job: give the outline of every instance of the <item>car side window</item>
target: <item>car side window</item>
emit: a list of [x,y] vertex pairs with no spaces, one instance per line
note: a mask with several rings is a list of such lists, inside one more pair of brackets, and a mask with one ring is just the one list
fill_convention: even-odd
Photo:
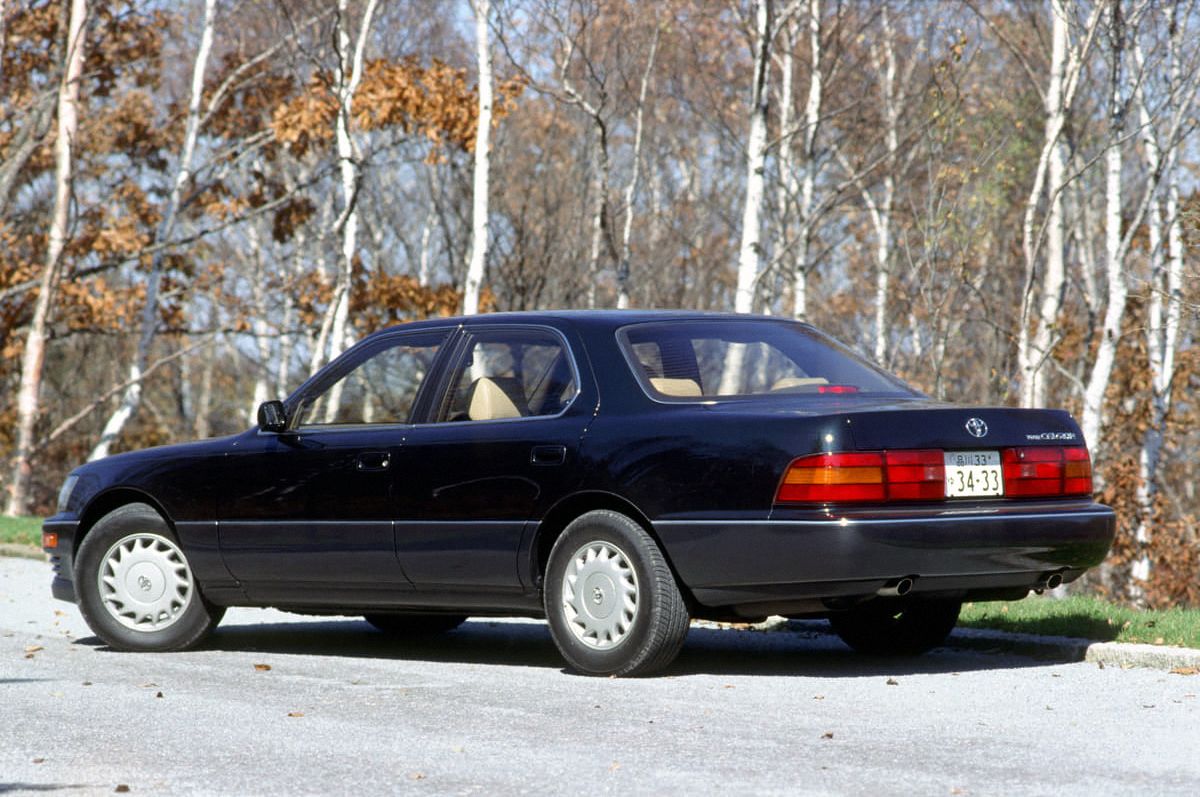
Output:
[[412,422],[412,415],[420,390],[447,335],[446,333],[401,336],[374,352],[365,360],[320,392],[306,400],[299,408],[298,427],[363,424],[403,424]]
[[454,369],[445,403],[438,419],[445,421],[479,421],[556,415],[563,410],[575,395],[577,387],[570,359],[561,340],[548,330],[487,330],[472,335],[465,351]]

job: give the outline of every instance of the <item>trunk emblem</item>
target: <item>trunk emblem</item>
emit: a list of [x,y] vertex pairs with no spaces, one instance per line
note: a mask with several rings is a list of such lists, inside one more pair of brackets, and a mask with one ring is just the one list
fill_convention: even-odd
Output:
[[965,427],[969,434],[976,438],[981,438],[987,435],[988,431],[988,426],[982,419],[973,417],[966,422]]

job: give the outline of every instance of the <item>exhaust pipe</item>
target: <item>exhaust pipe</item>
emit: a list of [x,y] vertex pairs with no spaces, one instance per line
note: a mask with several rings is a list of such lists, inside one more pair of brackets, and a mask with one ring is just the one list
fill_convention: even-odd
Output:
[[1063,582],[1063,577],[1061,571],[1056,571],[1044,575],[1040,578],[1035,587],[1036,594],[1041,594],[1046,590],[1052,590],[1060,586]]
[[876,592],[877,596],[884,597],[898,597],[903,596],[910,592],[913,586],[913,578],[909,577],[904,577],[887,583]]

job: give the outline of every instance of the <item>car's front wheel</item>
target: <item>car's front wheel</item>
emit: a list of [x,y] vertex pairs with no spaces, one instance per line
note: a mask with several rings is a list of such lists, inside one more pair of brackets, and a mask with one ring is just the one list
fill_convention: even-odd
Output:
[[83,540],[76,557],[75,570],[79,606],[86,622],[102,641],[114,649],[133,651],[163,651],[188,649],[200,643],[219,622],[225,610],[205,602],[186,557],[165,520],[149,505],[136,503],[123,506],[100,518]]
[[545,610],[554,642],[573,670],[592,675],[638,676],[648,674],[668,666],[677,657],[689,627],[689,612],[664,556],[655,541],[633,519],[613,511],[599,510],[585,513],[570,524],[556,542],[549,557],[544,590]]
[[858,652],[875,655],[916,655],[927,652],[941,644],[954,628],[961,608],[960,601],[910,598],[902,600],[876,599],[848,610],[831,615],[829,619],[835,633],[847,644]]

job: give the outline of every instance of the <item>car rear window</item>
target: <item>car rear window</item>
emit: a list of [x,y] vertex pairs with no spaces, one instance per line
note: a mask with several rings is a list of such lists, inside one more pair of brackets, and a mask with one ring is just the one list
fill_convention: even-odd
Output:
[[618,329],[617,338],[637,378],[652,397],[670,400],[702,400],[723,397],[765,397],[799,395],[840,395],[911,396],[917,394],[907,385],[851,352],[848,348],[806,325],[778,320],[729,318],[704,320],[649,322]]

